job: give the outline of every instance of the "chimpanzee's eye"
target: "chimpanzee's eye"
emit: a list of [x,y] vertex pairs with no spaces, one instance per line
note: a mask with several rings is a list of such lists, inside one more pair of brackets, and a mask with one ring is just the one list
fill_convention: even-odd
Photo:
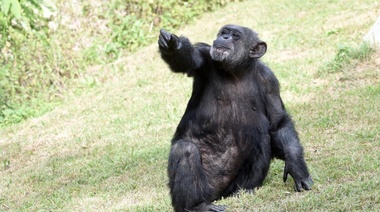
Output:
[[239,34],[234,32],[232,35],[235,40],[239,39],[240,38]]

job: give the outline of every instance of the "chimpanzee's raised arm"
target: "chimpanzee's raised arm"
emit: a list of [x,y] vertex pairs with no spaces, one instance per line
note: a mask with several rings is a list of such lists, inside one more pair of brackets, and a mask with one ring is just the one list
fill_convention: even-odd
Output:
[[200,45],[193,46],[187,37],[179,37],[166,31],[163,29],[161,29],[158,41],[159,46],[159,50],[162,58],[169,66],[172,71],[175,72],[185,73],[189,75],[193,75],[194,71],[202,66],[204,62],[204,58],[198,47]]

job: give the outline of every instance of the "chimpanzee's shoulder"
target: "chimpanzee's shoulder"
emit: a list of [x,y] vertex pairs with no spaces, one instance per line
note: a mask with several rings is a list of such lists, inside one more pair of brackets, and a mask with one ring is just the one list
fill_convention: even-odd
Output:
[[266,87],[268,87],[268,89],[273,90],[273,89],[278,90],[280,86],[279,82],[273,71],[265,64],[260,61],[259,61],[256,68],[257,68],[258,72],[258,78],[260,81],[260,83]]

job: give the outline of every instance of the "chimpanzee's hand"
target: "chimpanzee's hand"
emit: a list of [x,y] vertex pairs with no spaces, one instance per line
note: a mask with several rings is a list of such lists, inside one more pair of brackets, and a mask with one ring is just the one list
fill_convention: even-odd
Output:
[[300,192],[304,190],[311,190],[311,188],[314,183],[311,177],[309,176],[303,177],[299,174],[301,173],[292,173],[291,169],[286,163],[285,165],[284,172],[283,181],[286,182],[288,174],[290,174],[292,177],[294,181],[295,185],[294,189],[296,190],[294,191]]
[[161,29],[158,41],[160,51],[165,54],[170,55],[172,54],[179,49],[180,49],[181,45],[181,42],[180,42],[178,37],[175,35],[168,32],[163,29]]

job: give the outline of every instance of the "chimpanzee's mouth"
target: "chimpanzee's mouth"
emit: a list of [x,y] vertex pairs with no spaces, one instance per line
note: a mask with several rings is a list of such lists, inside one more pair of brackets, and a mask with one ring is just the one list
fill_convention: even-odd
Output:
[[213,47],[217,50],[227,50],[232,49],[230,47],[222,45],[218,45]]
[[215,52],[220,53],[222,53],[226,52],[227,49],[226,48],[222,48],[218,47],[213,49],[215,49]]

